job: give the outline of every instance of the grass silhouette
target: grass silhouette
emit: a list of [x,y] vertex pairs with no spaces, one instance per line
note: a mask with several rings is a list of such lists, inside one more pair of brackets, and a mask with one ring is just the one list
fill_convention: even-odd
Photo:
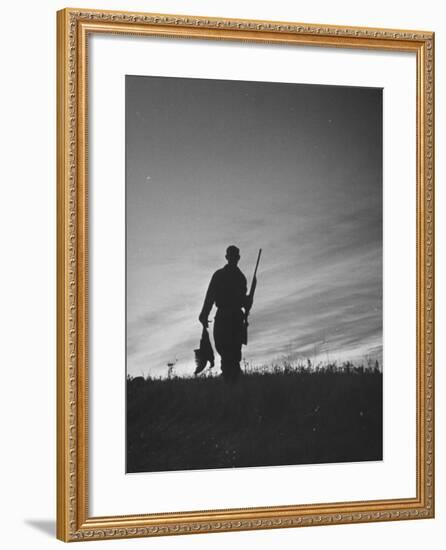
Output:
[[382,375],[378,368],[354,367],[351,363],[339,368],[328,365],[310,371],[302,367],[294,368],[286,363],[275,368],[254,370],[244,375],[238,384],[229,387],[220,377],[153,379],[127,379],[127,472],[162,471],[360,461],[382,460]]

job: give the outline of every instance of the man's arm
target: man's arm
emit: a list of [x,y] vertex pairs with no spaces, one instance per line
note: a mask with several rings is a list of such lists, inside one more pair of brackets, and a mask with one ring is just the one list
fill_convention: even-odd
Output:
[[215,302],[215,283],[216,275],[214,274],[211,279],[205,298],[203,306],[199,316],[199,321],[204,327],[208,328],[208,317],[211,310]]

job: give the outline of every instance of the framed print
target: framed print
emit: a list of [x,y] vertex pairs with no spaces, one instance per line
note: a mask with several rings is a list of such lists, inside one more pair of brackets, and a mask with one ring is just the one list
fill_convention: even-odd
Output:
[[430,32],[71,9],[58,11],[58,539],[71,541],[426,518],[434,516],[434,202],[434,35]]

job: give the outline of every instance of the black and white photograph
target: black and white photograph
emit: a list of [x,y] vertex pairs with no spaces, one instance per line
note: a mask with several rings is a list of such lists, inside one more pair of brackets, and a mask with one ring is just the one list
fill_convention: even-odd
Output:
[[129,75],[125,76],[126,217],[126,373],[126,473],[379,461],[383,459],[383,370],[392,366],[383,363],[383,155],[382,88]]

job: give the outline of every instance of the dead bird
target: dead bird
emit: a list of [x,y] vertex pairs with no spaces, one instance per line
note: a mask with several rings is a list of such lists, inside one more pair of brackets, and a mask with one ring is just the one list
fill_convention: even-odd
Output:
[[204,326],[203,329],[200,341],[200,347],[194,350],[196,367],[193,375],[197,375],[203,371],[206,367],[209,362],[210,368],[214,367],[214,352],[210,340],[208,331]]

